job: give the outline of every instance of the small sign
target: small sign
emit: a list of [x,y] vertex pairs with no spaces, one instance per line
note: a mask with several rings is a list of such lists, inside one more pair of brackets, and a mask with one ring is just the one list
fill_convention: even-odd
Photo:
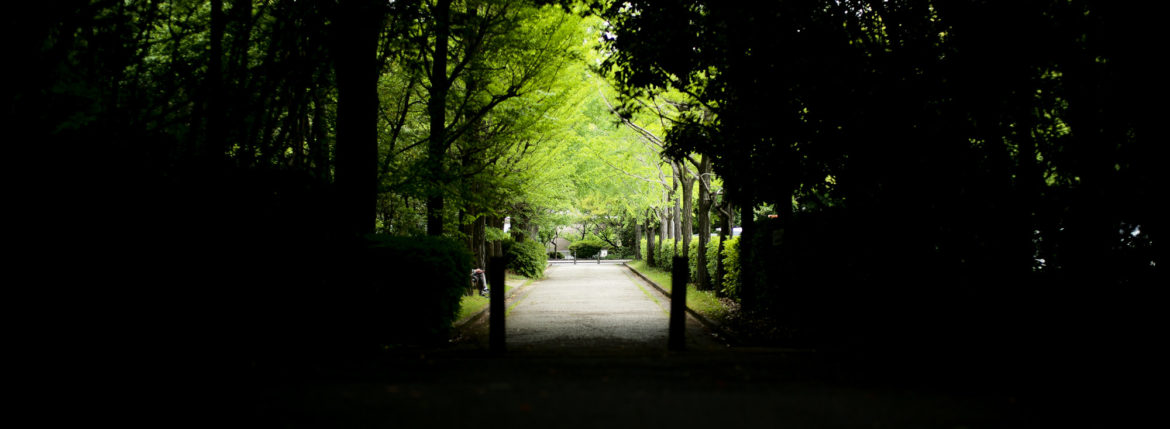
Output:
[[600,257],[603,258],[607,256],[607,250],[605,249],[601,249],[600,252]]

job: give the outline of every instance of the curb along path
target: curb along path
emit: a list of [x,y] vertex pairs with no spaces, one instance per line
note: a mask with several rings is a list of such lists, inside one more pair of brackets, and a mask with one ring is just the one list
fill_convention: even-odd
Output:
[[[627,352],[665,352],[668,334],[669,299],[656,288],[644,285],[639,279],[627,272],[628,268],[617,264],[566,265],[550,266],[544,279],[534,281],[512,291],[507,297],[506,337],[509,351],[567,351],[596,353]],[[701,323],[690,319],[687,327],[688,349],[719,348]],[[460,327],[467,335],[478,336],[486,331],[487,318],[481,314],[471,318]]]
[[[706,317],[687,306],[686,310],[687,314],[702,324],[714,333],[724,341],[732,345],[736,343],[735,338],[730,334],[718,323]],[[624,263],[621,264],[647,284],[655,289],[669,300],[673,296],[667,291],[661,286],[640,272]]]

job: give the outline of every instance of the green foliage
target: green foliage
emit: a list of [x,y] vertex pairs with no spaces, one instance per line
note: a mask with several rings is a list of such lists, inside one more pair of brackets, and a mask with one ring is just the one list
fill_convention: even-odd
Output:
[[456,319],[457,321],[465,319],[482,310],[489,305],[489,297],[483,296],[479,294],[475,294],[467,296],[462,296],[460,304],[460,310]]
[[547,264],[547,256],[544,246],[532,240],[526,240],[522,242],[515,242],[509,239],[503,241],[503,244],[508,269],[516,273],[529,278],[539,278],[543,277],[544,270]]
[[485,241],[490,242],[505,240],[510,240],[511,237],[508,233],[504,232],[502,228],[490,227],[491,226],[484,228],[485,236]]
[[617,249],[616,255],[623,259],[632,259],[636,248],[635,241],[635,226],[634,222],[626,222],[618,235],[620,240],[621,247]]
[[602,249],[607,249],[611,248],[608,244],[596,239],[587,239],[574,242],[570,245],[570,249],[575,257],[581,259],[592,258],[598,255]]
[[714,284],[718,260],[721,257],[719,253],[719,245],[720,237],[717,235],[712,235],[708,242],[708,245],[706,251],[706,258],[708,275],[712,282],[712,287],[718,290],[722,286]]
[[367,249],[362,268],[364,281],[373,288],[373,300],[360,303],[372,313],[367,315],[374,325],[365,327],[384,344],[445,342],[451,325],[458,315],[461,298],[469,287],[470,257],[464,245],[456,240],[439,237],[395,237],[375,235]]
[[723,282],[723,291],[728,297],[739,298],[739,293],[738,280],[742,270],[740,266],[739,247],[740,237],[737,236],[730,239],[725,243],[722,255],[724,263],[725,272]]

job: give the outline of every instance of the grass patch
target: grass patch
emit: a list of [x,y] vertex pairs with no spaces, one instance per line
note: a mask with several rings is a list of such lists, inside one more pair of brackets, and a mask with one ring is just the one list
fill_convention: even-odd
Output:
[[[457,322],[461,322],[486,308],[490,303],[489,298],[477,295],[463,296],[460,303],[460,310],[456,319]],[[505,294],[528,283],[532,279],[511,273],[506,273],[505,280],[506,289]]]
[[[728,307],[716,297],[714,291],[698,291],[694,284],[687,284],[687,307],[692,310],[710,319],[717,321],[723,321],[729,313]],[[672,283],[671,278],[671,273],[655,268],[648,267],[643,259],[626,263],[631,267],[656,283],[665,290],[670,292]]]
[[643,259],[627,262],[627,265],[634,269],[656,283],[662,288],[668,292],[670,292],[672,287],[671,273],[659,269],[648,267]]
[[709,319],[719,321],[723,321],[730,311],[715,295],[715,291],[700,291],[692,284],[688,284],[687,299],[687,307],[703,315]]
[[489,298],[477,295],[471,296],[463,296],[461,300],[459,314],[455,321],[461,321],[480,311],[488,305],[489,305]]

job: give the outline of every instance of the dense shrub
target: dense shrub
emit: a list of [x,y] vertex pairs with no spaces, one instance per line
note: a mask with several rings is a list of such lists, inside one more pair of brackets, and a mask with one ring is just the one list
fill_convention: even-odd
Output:
[[458,313],[461,297],[469,286],[470,255],[462,244],[455,240],[438,237],[402,237],[374,236],[365,251],[365,257],[354,260],[361,265],[353,265],[349,268],[360,286],[353,305],[365,312],[360,319],[370,322],[353,329],[368,333],[362,341],[383,345],[411,343],[434,343],[446,341],[451,325]]
[[587,239],[575,242],[570,245],[570,249],[572,251],[576,258],[591,258],[597,256],[603,248],[609,250],[609,244],[597,240]]
[[[719,244],[720,238],[714,234],[709,241],[706,249],[708,273],[714,283],[715,279],[718,258],[723,258],[726,272],[723,284],[713,284],[712,288],[721,289],[731,297],[738,298],[736,283],[739,271],[738,242],[738,237],[729,239],[725,244],[724,253],[719,254]],[[671,270],[674,253],[673,240],[667,240],[665,245],[656,242],[655,260],[656,268],[667,271]],[[697,260],[698,238],[693,236],[690,246],[688,258],[690,280],[693,284],[697,278]],[[641,240],[640,247],[644,253],[647,246],[646,240]]]
[[741,271],[740,267],[739,248],[739,236],[728,239],[725,243],[722,255],[724,262],[725,272],[723,282],[723,292],[730,297],[735,298],[739,298],[738,282],[739,274]]
[[547,257],[549,259],[564,259],[564,255],[560,252],[548,252]]
[[636,224],[628,221],[618,233],[618,238],[620,245],[613,253],[617,255],[622,259],[632,259],[634,255],[635,249],[634,245],[635,241],[635,232]]
[[721,285],[714,284],[718,260],[721,256],[719,253],[719,245],[720,237],[717,235],[713,235],[709,240],[706,252],[708,275],[711,280],[713,289],[717,290],[721,289]]
[[521,242],[514,242],[507,244],[512,240],[505,240],[506,245],[505,252],[505,256],[508,269],[518,274],[531,278],[541,278],[547,263],[547,257],[544,246],[532,240],[528,240]]

